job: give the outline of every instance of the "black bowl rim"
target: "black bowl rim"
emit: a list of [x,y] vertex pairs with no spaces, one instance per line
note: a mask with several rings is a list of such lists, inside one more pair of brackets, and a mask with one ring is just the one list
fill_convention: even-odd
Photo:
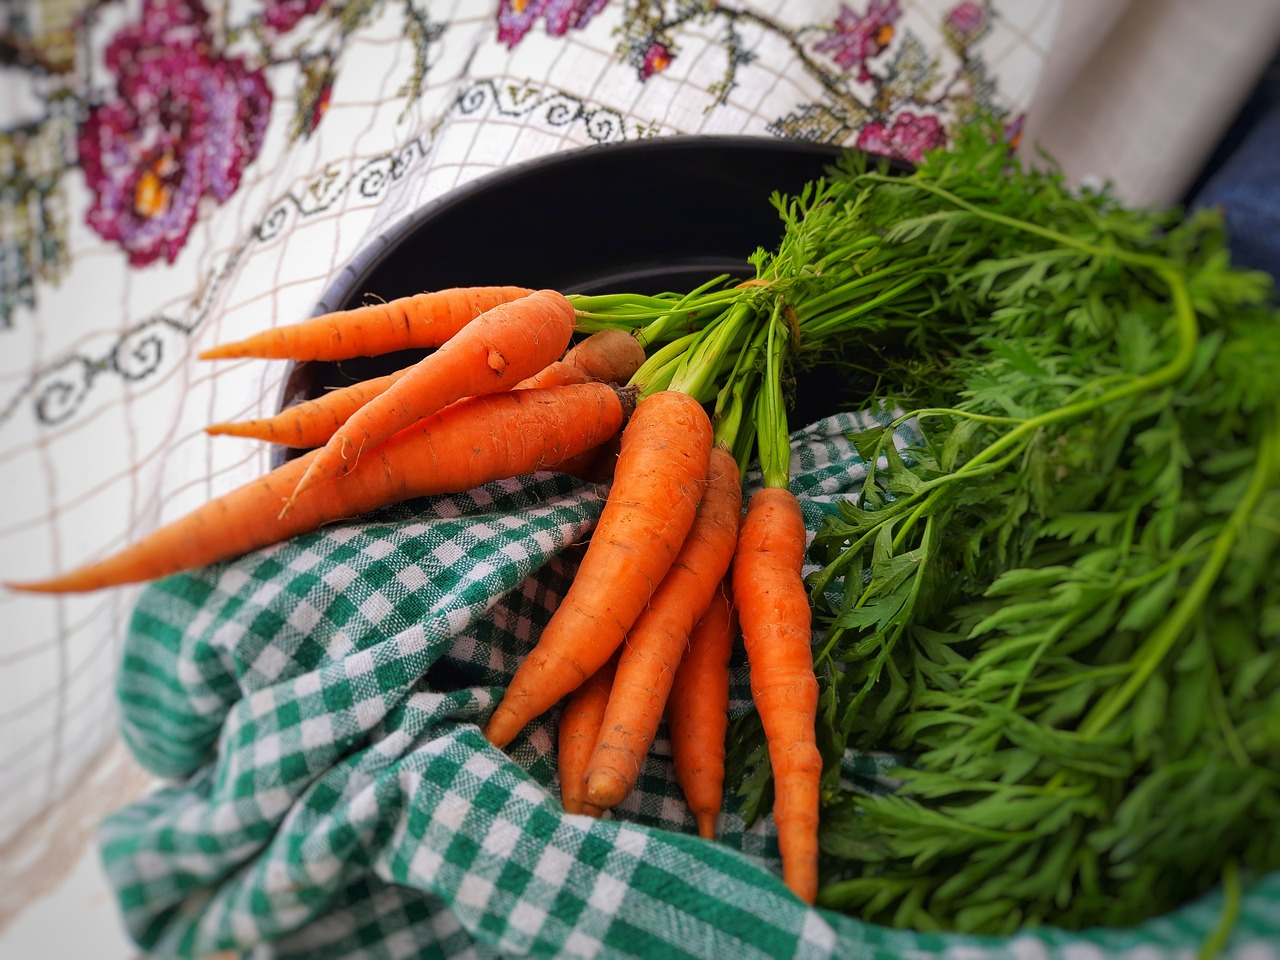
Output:
[[834,161],[854,148],[832,143],[747,135],[674,135],[623,142],[591,145],[554,152],[484,174],[428,201],[377,235],[351,258],[323,293],[312,315],[316,316],[342,308],[378,268],[404,241],[424,224],[451,208],[467,202],[476,195],[499,185],[513,184],[542,174],[549,168],[567,168],[592,163],[601,151],[615,153],[677,153],[685,151],[750,149],[781,153],[810,154],[817,160]]

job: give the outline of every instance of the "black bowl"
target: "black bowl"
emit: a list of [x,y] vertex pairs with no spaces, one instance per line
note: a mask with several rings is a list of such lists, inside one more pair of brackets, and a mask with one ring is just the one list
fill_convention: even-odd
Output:
[[[369,245],[334,281],[316,308],[317,314],[446,287],[497,284],[557,289],[565,293],[685,291],[722,274],[752,276],[747,257],[759,247],[772,248],[782,236],[782,224],[769,199],[773,192],[794,193],[825,171],[844,149],[834,145],[762,138],[693,136],[664,138],[597,146],[527,162],[477,180],[425,206]],[[283,391],[282,407],[360,379],[392,372],[422,356],[406,352],[332,363],[302,362],[291,369]],[[833,368],[816,368],[798,390],[791,423],[799,425],[835,411],[841,378]]]

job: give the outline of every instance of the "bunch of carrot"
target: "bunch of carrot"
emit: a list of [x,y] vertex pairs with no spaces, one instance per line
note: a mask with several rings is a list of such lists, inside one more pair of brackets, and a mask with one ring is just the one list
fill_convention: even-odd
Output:
[[[611,480],[607,500],[570,589],[519,668],[484,730],[491,743],[504,747],[534,718],[562,702],[560,777],[565,809],[599,815],[629,795],[665,714],[676,774],[702,836],[713,837],[723,791],[730,649],[740,632],[748,658],[752,698],[765,730],[774,785],[774,815],[786,884],[810,903],[818,887],[818,813],[822,760],[814,739],[818,691],[812,659],[809,598],[801,574],[807,535],[798,500],[789,490],[790,451],[784,391],[790,364],[839,336],[925,306],[920,271],[852,228],[808,189],[797,198],[773,199],[788,229],[777,252],[753,256],[757,276],[737,285],[722,277],[684,294],[584,296],[516,287],[456,288],[328,314],[207,350],[202,357],[338,360],[410,349],[430,351],[418,362],[388,375],[340,388],[266,418],[210,426],[208,431],[310,449],[301,456],[174,521],[114,555],[45,581],[11,584],[14,589],[49,592],[84,591],[145,580],[216,562],[408,498],[466,490],[486,482],[551,468]],[[764,483],[743,509],[743,470],[757,455]]]

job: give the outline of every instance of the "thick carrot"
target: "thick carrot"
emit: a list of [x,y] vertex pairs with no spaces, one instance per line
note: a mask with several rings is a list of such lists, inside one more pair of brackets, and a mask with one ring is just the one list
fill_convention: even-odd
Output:
[[687,647],[692,628],[705,613],[729,567],[735,549],[742,503],[741,482],[736,460],[727,449],[717,446],[710,453],[706,487],[692,526],[677,557],[624,640],[614,685],[587,775],[587,800],[601,808],[610,808],[621,802],[634,786],[659,725],[677,668]]
[[[206,428],[206,433],[257,439],[297,448],[311,448],[325,444],[337,429],[366,403],[386,390],[413,367],[406,367],[393,373],[330,390],[319,396],[294,405],[270,417],[214,424]],[[626,383],[645,358],[636,338],[621,330],[605,330],[592,335],[568,351],[563,358],[550,364],[537,374],[516,385],[514,390],[585,382],[590,379],[619,384]]]
[[819,786],[822,764],[815,737],[818,688],[812,662],[810,605],[801,575],[807,536],[798,500],[786,488],[766,487],[751,497],[734,559],[732,585],[749,666],[752,698],[762,722],[774,778],[774,815],[785,883],[803,902],[813,903],[817,887]]
[[709,418],[697,401],[684,394],[664,390],[641,400],[623,433],[622,446],[610,492],[573,582],[532,650],[518,668],[505,695],[486,725],[485,735],[495,746],[505,746],[527,723],[576,688],[615,652],[675,559],[694,519],[704,486],[713,436]]
[[699,835],[714,840],[717,820],[722,804],[728,719],[729,665],[737,624],[730,584],[727,577],[721,584],[707,611],[691,633],[689,647],[681,661],[668,699],[667,713],[675,775],[698,825]]
[[208,503],[110,557],[46,581],[8,584],[13,589],[44,592],[77,592],[148,580],[231,558],[317,528],[326,523],[356,516],[385,505],[421,496],[463,491],[490,481],[553,467],[619,430],[628,412],[629,398],[611,385],[585,384],[506,393],[461,401],[368,450],[360,466],[346,477],[317,484],[283,519],[277,519],[280,507],[315,453],[308,453]]
[[562,803],[566,812],[600,816],[604,809],[586,802],[586,770],[598,736],[614,679],[618,659],[616,653],[581,686],[567,697],[560,719],[558,734],[558,769],[561,786]]
[[202,359],[242,358],[247,357],[302,360],[337,360],[379,355],[403,349],[422,349],[438,347],[454,336],[474,319],[495,306],[529,295],[533,290],[510,285],[445,289],[327,314],[262,332],[240,341],[215,346],[200,353]]
[[462,398],[507,391],[527,377],[537,373],[563,353],[573,333],[576,318],[572,304],[557,291],[543,290],[509,303],[499,304],[481,315],[351,416],[312,457],[294,492],[295,498],[313,483],[351,471],[365,448]]

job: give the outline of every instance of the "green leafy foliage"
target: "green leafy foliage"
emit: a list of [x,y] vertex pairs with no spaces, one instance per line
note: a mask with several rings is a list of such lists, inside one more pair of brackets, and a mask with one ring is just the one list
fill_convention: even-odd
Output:
[[[833,340],[880,359],[872,397],[914,419],[923,442],[898,451],[890,429],[853,438],[868,467],[865,484],[817,534],[810,556],[823,568],[811,579],[818,634],[814,655],[823,689],[819,736],[829,763],[823,794],[824,904],[886,924],[1004,934],[1029,924],[1124,925],[1173,909],[1240,869],[1243,877],[1280,868],[1280,354],[1280,317],[1269,278],[1232,267],[1218,217],[1127,209],[1104,192],[1071,191],[1056,172],[1023,169],[981,124],[907,175],[893,176],[852,154],[827,178],[793,198],[774,198],[788,231],[778,252],[756,257],[760,277],[777,279],[802,335],[794,356]],[[901,787],[887,795],[847,789],[831,773],[843,752],[888,750],[902,756]],[[766,811],[771,790],[757,725],[743,718],[733,746],[746,811]]]

